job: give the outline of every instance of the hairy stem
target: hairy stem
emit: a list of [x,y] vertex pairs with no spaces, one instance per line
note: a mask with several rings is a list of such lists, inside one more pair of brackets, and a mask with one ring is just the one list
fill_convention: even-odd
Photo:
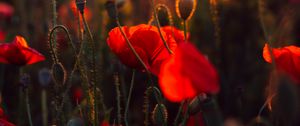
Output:
[[154,4],[154,0],[151,0],[152,7],[154,15],[155,23],[158,29],[159,34],[164,44],[164,45],[167,49],[170,54],[173,54],[173,52],[169,47],[165,39],[162,34],[159,20],[157,14]]
[[28,119],[30,126],[33,126],[31,112],[29,98],[29,96],[28,91],[29,93],[28,89],[25,89],[25,90],[24,94],[25,92],[25,97],[26,107]]
[[130,102],[133,89],[135,76],[135,70],[133,70],[132,76],[131,80],[129,93],[128,96],[126,105],[124,114],[124,118],[125,126],[128,126],[128,111]]

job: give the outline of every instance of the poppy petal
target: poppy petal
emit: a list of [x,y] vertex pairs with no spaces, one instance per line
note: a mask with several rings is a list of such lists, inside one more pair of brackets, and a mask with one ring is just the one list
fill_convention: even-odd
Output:
[[[295,46],[285,46],[287,47],[279,48],[272,48],[272,52],[274,56],[276,64],[276,66],[280,71],[285,73],[289,75],[295,80],[299,83],[300,83],[300,48]],[[270,63],[272,62],[268,47],[269,47],[268,44],[266,44],[263,50],[263,56],[265,60],[266,61]]]
[[218,76],[216,71],[214,67],[208,61],[192,44],[181,42],[178,46],[173,56],[169,58],[162,64],[161,69],[159,76],[159,84],[161,88],[163,93],[169,101],[179,102],[188,98],[192,98],[201,93],[207,93],[214,94],[218,92],[219,90],[218,80]]
[[17,36],[12,43],[8,44],[0,44],[0,62],[7,64],[20,65],[27,65],[31,64],[45,60],[45,57],[41,54],[35,50],[31,48],[29,48],[24,38],[19,36]]

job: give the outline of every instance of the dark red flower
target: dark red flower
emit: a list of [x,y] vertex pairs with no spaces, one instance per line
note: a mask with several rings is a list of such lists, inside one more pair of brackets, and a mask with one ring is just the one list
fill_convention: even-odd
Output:
[[80,102],[82,100],[83,96],[83,92],[81,88],[77,87],[75,89],[74,87],[73,93],[73,97],[76,102]]
[[187,122],[186,126],[205,126],[203,118],[204,117],[200,114],[202,113],[199,113],[195,115],[191,115],[187,121]]
[[0,17],[7,18],[11,17],[13,15],[14,9],[12,6],[6,3],[0,2]]
[[219,91],[218,79],[218,75],[216,70],[210,62],[190,43],[181,42],[178,46],[173,56],[170,57],[162,64],[161,69],[159,76],[159,85],[163,93],[168,100],[175,102],[179,102],[186,99],[195,97],[201,93],[205,93],[214,94]]
[[[287,74],[293,79],[300,84],[300,48],[295,46],[285,46],[287,47],[279,48],[272,48],[272,50],[278,70]],[[267,44],[265,44],[265,46],[263,50],[263,56],[266,62],[272,63],[271,57],[269,51],[269,45]]]
[[100,125],[101,126],[110,126],[108,121],[105,120],[104,119]]
[[0,30],[0,42],[4,42],[4,41],[6,37],[6,33],[4,31]]
[[2,108],[0,108],[0,126],[15,126],[15,125],[7,121],[4,116],[4,112]]
[[26,41],[23,37],[19,36],[16,36],[13,42],[8,44],[6,43],[0,44],[0,62],[3,63],[7,64],[20,65],[20,66],[24,65],[28,65],[32,64],[45,60],[45,57],[41,54],[28,46]]
[[[162,40],[159,35],[157,27],[148,25],[141,24],[136,26],[130,27],[125,27],[127,26],[122,27],[125,33],[132,45],[143,61],[153,74],[157,75],[159,72],[161,64],[164,60],[170,56],[169,52],[168,51],[165,47]],[[121,62],[130,67],[142,70],[144,69],[143,67],[137,59],[133,52],[130,49],[120,31],[119,28],[114,28],[109,32],[109,36],[107,40],[108,45],[111,49],[118,57],[121,61]],[[177,46],[175,39],[171,36],[167,35],[163,30],[162,32],[163,36],[171,50],[175,50]]]

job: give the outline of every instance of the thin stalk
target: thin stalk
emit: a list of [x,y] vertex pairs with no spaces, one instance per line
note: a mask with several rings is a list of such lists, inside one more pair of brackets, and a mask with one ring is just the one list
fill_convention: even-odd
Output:
[[185,101],[182,101],[177,113],[176,116],[174,123],[174,126],[177,126],[178,124],[179,118],[181,114],[183,107],[185,103]]
[[[57,24],[57,15],[56,4],[56,0],[52,0],[52,15],[53,13],[52,20],[53,26],[54,28]],[[54,36],[55,39],[53,41],[55,47],[56,45],[56,31],[53,36]],[[54,51],[53,53],[55,53]]]
[[121,101],[120,96],[121,98],[120,87],[120,82],[118,74],[115,75],[115,80],[116,92],[117,96],[116,94],[117,106],[117,124],[118,126],[121,125]]
[[182,125],[185,126],[186,126],[186,122],[189,117],[189,116],[188,112],[190,108],[188,104],[187,107],[187,108],[183,118]]
[[28,89],[25,89],[25,98],[27,113],[28,119],[30,126],[33,126],[31,114],[30,105],[29,98]]
[[151,2],[154,15],[155,23],[158,29],[159,34],[164,44],[164,45],[170,54],[173,54],[173,52],[169,47],[167,43],[162,34],[159,20],[158,19],[157,13],[154,5],[154,1],[152,0],[150,0]]
[[[97,98],[98,99],[96,94],[97,92],[97,88],[96,83],[97,83],[96,62],[96,44],[92,35],[91,31],[85,18],[84,13],[81,13],[81,15],[83,22],[85,30],[89,31],[88,32],[89,37],[91,42],[92,60],[92,70],[91,72],[92,76],[91,83],[93,87],[94,99],[94,107],[95,111],[94,113],[95,119],[93,123],[95,124],[93,125],[98,125],[99,121],[98,123],[98,112],[96,111],[98,107],[97,106],[98,102]],[[100,99],[102,106],[103,109],[105,112],[106,108],[103,101],[103,95],[101,90],[99,87],[100,93],[99,91],[100,97]]]
[[131,81],[130,86],[130,88],[128,96],[126,105],[124,114],[124,118],[125,126],[128,126],[128,113],[129,105],[131,98],[133,88],[134,84],[135,74],[135,70],[133,70]]
[[261,117],[260,116],[264,109],[268,104],[277,94],[272,94],[274,95],[270,95],[272,96],[268,98],[264,103],[260,109],[258,113],[257,117]]
[[42,89],[42,94],[41,98],[42,104],[42,113],[43,119],[42,117],[43,121],[43,126],[47,126],[48,124],[48,117],[47,102],[47,93],[45,89]]
[[186,43],[187,41],[187,23],[186,25],[187,21],[185,20],[183,21],[184,33],[184,39]]

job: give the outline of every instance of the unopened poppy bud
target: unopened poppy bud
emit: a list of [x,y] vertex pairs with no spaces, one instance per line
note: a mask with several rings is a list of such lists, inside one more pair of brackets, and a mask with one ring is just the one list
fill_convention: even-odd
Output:
[[77,117],[75,118],[73,118],[68,121],[67,126],[84,126],[84,123],[82,119]]
[[167,110],[164,104],[156,104],[156,105],[152,113],[152,120],[154,124],[161,125],[165,123],[163,122],[167,122],[168,114]]
[[190,19],[194,13],[196,9],[197,3],[197,1],[195,0],[176,0],[176,12],[177,14],[181,19],[185,20],[185,21]]
[[20,80],[20,84],[21,82],[22,86],[24,89],[27,88],[30,83],[30,75],[28,74],[23,74],[22,76],[21,74]]
[[202,107],[203,101],[204,103],[207,99],[208,101],[208,98],[206,94],[204,93],[201,94],[197,96],[193,99],[192,100],[189,104],[189,113],[190,115],[194,115],[198,113],[198,111],[199,113]]
[[76,4],[77,8],[80,12],[82,15],[84,12],[85,7],[86,5],[86,0],[76,0]]
[[40,84],[45,87],[46,86],[50,83],[51,79],[51,74],[49,69],[45,68],[44,68],[40,70],[38,75],[39,81]]
[[60,84],[64,84],[66,81],[67,74],[65,69],[63,65],[60,63],[56,63],[58,64],[53,64],[52,69],[52,77],[55,83]]
[[[115,1],[117,0],[107,0],[105,4],[105,7],[108,14],[110,18],[115,19],[117,16],[117,10],[118,9],[124,6],[125,2],[126,1],[120,0]],[[117,7],[117,9],[115,8]]]

